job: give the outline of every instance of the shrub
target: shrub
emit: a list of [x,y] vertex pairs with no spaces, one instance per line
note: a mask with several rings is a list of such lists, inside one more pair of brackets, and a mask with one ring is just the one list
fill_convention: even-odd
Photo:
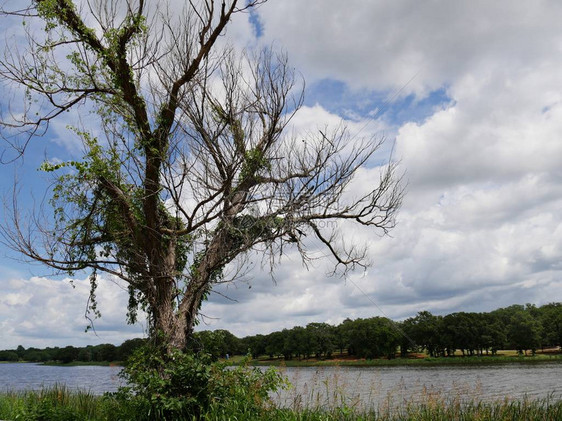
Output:
[[246,414],[259,414],[270,405],[269,393],[285,385],[284,379],[273,369],[265,371],[244,364],[235,368],[229,367],[222,363],[212,362],[209,354],[199,353],[185,353],[177,351],[167,354],[150,346],[143,346],[135,351],[129,359],[122,375],[130,386],[120,388],[117,393],[110,395],[120,401],[125,409],[138,414],[137,420],[171,420],[199,418],[201,414],[207,412],[212,408],[214,412],[224,410],[231,414],[240,411]]

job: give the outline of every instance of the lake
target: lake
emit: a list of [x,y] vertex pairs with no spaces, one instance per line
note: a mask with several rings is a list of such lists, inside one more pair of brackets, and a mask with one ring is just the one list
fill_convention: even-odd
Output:
[[292,407],[339,407],[344,402],[349,406],[362,408],[393,407],[400,406],[407,402],[415,403],[439,400],[447,403],[458,402],[466,402],[474,400],[489,401],[501,399],[547,398],[562,399],[562,363],[549,363],[545,364],[518,364],[482,366],[400,367],[304,367],[282,369],[294,387],[287,391],[281,391],[276,398],[281,405]]
[[124,383],[118,376],[122,367],[114,366],[54,366],[26,363],[2,363],[0,366],[0,387],[2,391],[9,390],[36,390],[46,386],[52,386],[56,384],[65,385],[72,390],[81,389],[89,391],[95,394],[102,394],[107,391],[116,391],[118,387]]
[[[281,369],[294,387],[289,390],[278,392],[274,398],[281,405],[293,407],[313,406],[324,407],[340,406],[344,400],[349,406],[362,407],[398,406],[406,402],[418,402],[430,399],[439,399],[449,402],[453,401],[510,399],[543,398],[551,396],[555,399],[562,399],[562,363],[546,363],[529,365],[519,364],[488,366],[403,367],[290,367]],[[83,389],[95,394],[101,394],[107,391],[114,391],[124,382],[118,377],[121,367],[93,366],[50,366],[16,363],[12,364],[0,364],[0,389],[5,390],[30,390],[61,383],[72,389]]]

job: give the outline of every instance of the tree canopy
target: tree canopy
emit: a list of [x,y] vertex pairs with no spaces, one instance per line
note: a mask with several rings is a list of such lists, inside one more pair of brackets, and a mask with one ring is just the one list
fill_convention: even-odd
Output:
[[[4,242],[31,259],[63,272],[90,271],[91,286],[90,309],[96,314],[95,292],[100,272],[122,279],[129,288],[129,319],[134,322],[139,306],[148,312],[152,337],[161,337],[169,350],[186,348],[202,303],[216,283],[229,281],[242,268],[249,253],[259,253],[273,270],[285,248],[295,246],[306,263],[312,237],[328,251],[338,269],[345,271],[365,264],[366,248],[345,241],[335,225],[322,222],[348,220],[384,233],[393,228],[404,190],[392,159],[380,166],[380,176],[366,192],[351,198],[346,192],[358,170],[370,160],[383,143],[381,138],[358,138],[342,126],[333,130],[319,129],[303,138],[283,132],[303,102],[303,87],[284,54],[270,49],[241,51],[219,40],[231,20],[266,1],[206,0],[182,2],[180,7],[167,1],[152,3],[141,0],[88,0],[77,3],[70,0],[34,0],[25,8],[14,11],[2,10],[3,15],[20,17],[26,24],[27,45],[23,48],[10,38],[0,61],[0,79],[5,89],[25,89],[23,108],[4,111],[0,119],[3,138],[22,156],[33,138],[47,134],[51,123],[74,109],[89,115],[69,131],[83,144],[83,157],[65,162],[45,161],[41,168],[54,176],[49,208],[28,218],[15,197],[9,218],[3,227]],[[44,24],[38,31],[36,20]]]

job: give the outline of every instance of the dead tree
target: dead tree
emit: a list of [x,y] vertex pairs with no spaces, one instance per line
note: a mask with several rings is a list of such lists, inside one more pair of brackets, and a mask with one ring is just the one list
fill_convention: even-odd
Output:
[[[359,139],[344,128],[321,130],[304,138],[284,134],[284,129],[302,104],[302,90],[285,56],[269,50],[243,54],[219,40],[231,19],[264,1],[189,1],[181,11],[171,10],[165,2],[151,8],[142,0],[87,0],[79,8],[70,0],[34,0],[28,8],[2,13],[27,20],[28,46],[7,44],[0,66],[0,77],[6,88],[25,89],[25,106],[20,110],[4,110],[1,121],[3,138],[22,155],[31,139],[48,133],[49,123],[75,108],[88,115],[88,123],[72,129],[85,148],[82,160],[59,163],[44,162],[42,169],[55,177],[49,218],[23,218],[15,198],[2,232],[5,242],[28,258],[63,272],[90,271],[94,299],[98,273],[104,272],[120,278],[129,286],[129,321],[134,321],[139,305],[148,312],[152,336],[163,340],[169,350],[186,348],[202,302],[218,282],[226,282],[225,268],[243,264],[244,256],[257,251],[275,267],[285,247],[296,247],[305,262],[309,257],[309,239],[314,238],[331,254],[336,266],[346,270],[365,263],[365,248],[344,247],[336,227],[326,221],[351,221],[385,234],[393,225],[404,192],[392,160],[380,167],[380,177],[364,195],[350,199],[343,195],[358,170],[380,149],[381,139]],[[34,32],[37,19],[45,25]]]

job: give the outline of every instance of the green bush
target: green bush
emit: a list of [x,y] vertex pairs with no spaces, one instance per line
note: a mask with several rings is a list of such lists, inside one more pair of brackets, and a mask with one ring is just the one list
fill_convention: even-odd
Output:
[[283,378],[273,369],[264,372],[258,368],[245,365],[232,368],[223,363],[212,362],[208,354],[183,353],[178,351],[168,354],[152,347],[148,346],[137,349],[132,355],[123,371],[123,376],[130,386],[120,388],[117,393],[109,395],[122,403],[123,408],[137,414],[136,420],[175,420],[200,418],[201,414],[210,410],[229,413],[237,412],[258,415],[268,408],[270,403],[269,394],[285,384]]

